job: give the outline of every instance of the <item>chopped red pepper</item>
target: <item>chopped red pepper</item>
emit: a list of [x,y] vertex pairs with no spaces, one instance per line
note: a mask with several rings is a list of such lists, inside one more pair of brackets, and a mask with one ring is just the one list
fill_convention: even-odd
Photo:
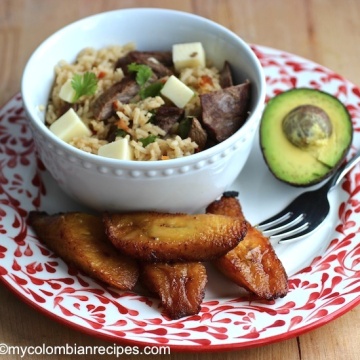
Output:
[[105,71],[101,71],[99,72],[97,78],[98,76],[98,79],[104,78],[106,76],[106,72]]
[[213,82],[212,78],[207,75],[203,75],[202,77],[201,75],[200,82],[200,86],[204,86],[208,85],[213,86]]

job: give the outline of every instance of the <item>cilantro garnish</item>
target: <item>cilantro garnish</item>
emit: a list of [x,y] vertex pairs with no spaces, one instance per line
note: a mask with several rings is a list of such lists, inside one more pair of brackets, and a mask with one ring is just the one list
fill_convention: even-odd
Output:
[[160,94],[160,91],[163,86],[163,84],[159,82],[154,83],[147,85],[149,81],[153,74],[152,70],[149,66],[142,64],[132,63],[128,65],[128,71],[137,73],[135,79],[140,88],[139,94],[141,99],[144,99],[148,97],[154,97]]
[[116,137],[124,137],[129,134],[124,130],[122,129],[117,129],[116,132]]
[[178,131],[178,135],[183,139],[187,138],[190,131],[191,125],[191,117],[186,117],[179,122]]
[[151,116],[149,118],[148,123],[150,123],[155,124],[156,122],[156,112],[153,108],[152,110],[149,110],[149,112]]
[[145,138],[142,138],[138,140],[143,144],[144,148],[145,147],[151,143],[152,143],[156,141],[157,137],[156,135],[150,135]]
[[81,96],[86,95],[94,95],[96,91],[97,87],[97,79],[96,75],[92,72],[87,72],[82,75],[78,74],[74,74],[71,82],[72,88],[75,90],[75,94],[73,99],[73,103],[75,103]]
[[136,81],[137,83],[141,88],[145,86],[145,85],[151,77],[153,73],[151,68],[149,66],[142,64],[132,63],[128,65],[128,70],[131,72],[136,72]]
[[159,95],[162,88],[164,84],[160,82],[155,82],[140,90],[140,94],[139,92],[141,98],[144,99],[148,97],[154,97]]

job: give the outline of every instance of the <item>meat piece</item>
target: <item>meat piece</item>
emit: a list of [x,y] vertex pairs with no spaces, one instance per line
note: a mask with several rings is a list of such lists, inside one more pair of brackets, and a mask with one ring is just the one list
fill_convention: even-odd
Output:
[[116,83],[102,93],[94,102],[91,109],[96,120],[105,120],[112,116],[115,112],[113,105],[115,101],[119,101],[123,103],[128,103],[134,96],[138,94],[140,87],[132,77],[124,77],[121,81]]
[[159,62],[168,67],[172,67],[173,66],[172,57],[172,53],[169,51],[131,51],[125,56],[119,59],[115,66],[117,69],[117,67],[121,67],[125,64],[128,64],[135,61],[136,62],[141,63],[145,60],[150,58],[154,58],[155,59]]
[[219,142],[225,140],[237,131],[245,121],[248,115],[250,95],[250,82],[245,82],[245,83],[220,90],[200,95],[200,99],[202,108],[202,121],[210,136]]
[[189,263],[175,263],[171,264],[165,263],[158,263],[154,264],[148,263],[142,264],[142,268],[140,277],[142,282],[148,289],[159,297],[166,313],[172,319],[178,319],[182,317],[197,314],[200,310],[205,291],[205,286],[207,282],[207,278],[205,266],[198,262],[191,262]]
[[149,51],[147,52],[142,52],[145,54],[149,56],[154,58],[160,62],[164,65],[168,67],[172,67],[173,65],[172,56],[172,52],[170,51]]
[[119,130],[118,126],[114,124],[111,124],[109,127],[108,133],[107,134],[106,139],[108,142],[112,142],[115,141],[117,134]]
[[79,106],[79,104],[75,103],[69,103],[64,101],[60,107],[58,109],[56,113],[58,118],[64,114],[71,108],[76,112],[78,110]]
[[155,124],[161,128],[167,133],[169,132],[176,122],[177,123],[184,115],[184,110],[177,107],[169,106],[162,106],[157,109],[155,116]]
[[159,78],[172,75],[173,73],[171,68],[173,64],[172,61],[172,56],[171,52],[151,51],[146,52],[136,51],[132,51],[125,56],[119,59],[115,65],[115,68],[121,68],[126,75],[128,72],[127,66],[132,63],[144,64],[150,67],[157,76]]
[[192,118],[190,130],[188,135],[192,140],[192,141],[196,142],[198,146],[198,150],[201,151],[205,148],[207,141],[207,133],[203,128],[201,124],[197,118]]
[[229,63],[228,61],[225,61],[222,69],[220,72],[220,86],[223,88],[225,88],[233,86],[233,82],[230,64]]

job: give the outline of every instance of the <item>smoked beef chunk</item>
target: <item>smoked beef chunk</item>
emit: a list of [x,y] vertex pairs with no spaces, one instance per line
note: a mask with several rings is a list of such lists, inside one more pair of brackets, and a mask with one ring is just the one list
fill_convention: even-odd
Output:
[[226,88],[232,86],[233,86],[233,82],[230,64],[229,63],[228,61],[225,61],[222,69],[220,72],[220,80],[219,78],[221,88]]
[[132,63],[143,64],[149,66],[157,77],[161,78],[165,76],[169,76],[173,74],[172,68],[173,64],[172,59],[172,52],[152,51],[131,51],[125,56],[119,59],[115,65],[115,69],[120,68],[123,70],[124,74],[129,74],[127,66]]
[[202,109],[202,121],[204,126],[207,130],[209,135],[216,141],[220,142],[226,139],[236,132],[243,124],[248,116],[250,97],[250,82],[246,81],[245,83],[220,90],[201,95],[200,98]]
[[64,114],[71,108],[76,112],[78,110],[79,106],[79,104],[75,103],[69,103],[64,101],[62,105],[58,108],[56,114],[58,118]]
[[192,118],[190,129],[188,136],[190,137],[192,141],[196,142],[198,145],[198,150],[201,151],[206,147],[207,139],[207,134],[206,132],[197,118]]
[[175,123],[177,123],[184,115],[184,110],[177,107],[171,106],[161,106],[156,111],[154,124],[158,126],[162,129],[167,133],[171,130]]
[[140,87],[133,78],[134,77],[124,77],[121,81],[116,83],[102,93],[94,102],[91,109],[95,118],[98,120],[105,120],[111,117],[115,112],[113,105],[117,100],[123,103],[128,103],[134,96],[138,94]]
[[108,142],[112,142],[115,141],[118,134],[119,129],[117,125],[115,124],[111,124],[109,127],[108,133],[107,134],[106,139]]

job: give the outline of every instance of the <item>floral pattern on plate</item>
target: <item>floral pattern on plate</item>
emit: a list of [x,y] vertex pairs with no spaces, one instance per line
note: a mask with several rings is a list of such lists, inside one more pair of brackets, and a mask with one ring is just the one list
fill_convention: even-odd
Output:
[[[158,300],[138,292],[120,292],[90,278],[66,264],[40,243],[27,223],[28,211],[38,209],[52,213],[82,208],[61,192],[37,157],[19,93],[0,109],[0,280],[26,302],[55,319],[81,331],[113,341],[142,345],[170,345],[173,349],[197,351],[220,349],[238,349],[260,345],[289,338],[322,325],[353,308],[360,302],[360,246],[359,242],[360,222],[360,169],[356,167],[332,196],[332,212],[324,229],[311,238],[301,243],[284,247],[273,244],[288,271],[290,291],[285,298],[272,301],[262,301],[254,300],[235,286],[209,268],[209,283],[200,314],[170,321],[163,313]],[[339,97],[346,105],[353,118],[354,128],[354,144],[349,156],[360,146],[360,89],[340,76],[325,67],[291,54],[262,46],[253,45],[253,49],[263,65],[267,83],[267,99],[291,87],[309,87],[321,89]],[[240,190],[240,200],[251,221],[273,214],[276,206],[280,208],[298,191],[279,183],[270,175],[262,161],[258,145],[255,145],[242,178],[235,182],[233,190]],[[261,212],[247,194],[266,183],[270,190],[257,191],[257,201],[262,200]],[[258,181],[253,183],[253,175],[256,170]]]

